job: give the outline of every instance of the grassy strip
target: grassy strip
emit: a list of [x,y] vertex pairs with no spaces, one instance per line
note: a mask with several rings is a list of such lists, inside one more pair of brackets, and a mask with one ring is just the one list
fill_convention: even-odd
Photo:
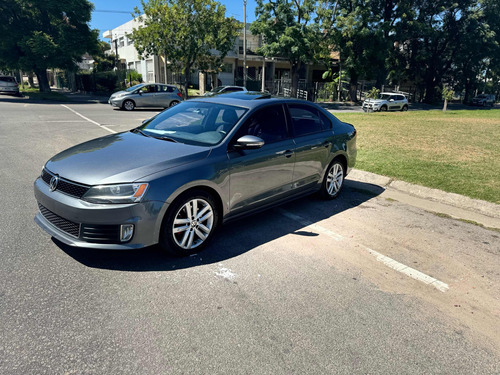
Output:
[[40,92],[38,88],[34,88],[26,87],[25,88],[20,90],[23,95],[27,96],[31,99],[37,100],[60,101],[67,102],[71,100],[66,97],[66,96],[58,92]]
[[465,111],[417,111],[390,113],[335,113],[339,119],[354,124],[358,131],[358,155],[356,167],[363,170],[399,179],[408,182],[459,194],[500,204],[500,110],[467,110]]

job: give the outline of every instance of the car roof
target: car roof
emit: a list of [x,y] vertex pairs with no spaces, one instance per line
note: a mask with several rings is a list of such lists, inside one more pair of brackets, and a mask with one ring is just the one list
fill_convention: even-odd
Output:
[[242,92],[216,95],[212,96],[193,98],[188,101],[197,101],[231,105],[241,107],[252,109],[263,105],[272,103],[276,104],[287,103],[306,104],[314,107],[321,108],[313,103],[299,99],[279,97],[275,97],[268,93],[247,91],[249,92]]

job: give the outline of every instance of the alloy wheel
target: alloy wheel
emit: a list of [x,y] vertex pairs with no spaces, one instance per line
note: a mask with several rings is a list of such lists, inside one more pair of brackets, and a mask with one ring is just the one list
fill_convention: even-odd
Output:
[[186,202],[179,210],[175,216],[172,227],[173,238],[176,244],[181,248],[188,250],[194,249],[199,246],[208,238],[214,227],[214,212],[212,206],[205,200],[200,198],[196,198]]
[[334,196],[338,194],[342,187],[343,183],[344,174],[342,165],[336,161],[332,166],[328,173],[327,178],[326,185],[327,191],[330,196]]

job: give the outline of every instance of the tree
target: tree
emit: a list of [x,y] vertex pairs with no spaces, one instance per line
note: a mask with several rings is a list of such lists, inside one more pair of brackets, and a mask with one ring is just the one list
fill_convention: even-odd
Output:
[[136,48],[141,55],[165,55],[173,64],[177,65],[185,76],[184,87],[184,96],[187,97],[187,89],[192,69],[196,67],[203,69],[218,67],[229,51],[233,48],[235,39],[237,35],[238,25],[235,18],[225,18],[225,7],[216,1],[212,0],[151,0],[147,2],[141,0],[144,16],[141,16],[140,10],[136,8],[135,13],[139,20],[144,22],[144,26],[134,30],[131,36]]
[[336,1],[322,0],[318,10],[318,14],[321,20],[324,38],[323,42],[340,53],[340,58],[343,70],[347,71],[349,78],[349,95],[352,101],[357,101],[357,89],[358,81],[361,77],[368,78],[377,78],[377,72],[385,71],[384,64],[387,57],[390,44],[387,39],[384,39],[383,16],[378,13],[375,1],[365,0],[342,0]]
[[17,0],[0,0],[0,31],[2,35],[0,39],[0,66],[11,69],[19,69],[35,73],[38,79],[40,91],[50,91],[46,72],[47,68],[76,69],[76,62],[81,61],[81,57],[85,52],[92,53],[96,52],[98,48],[98,30],[90,30],[88,24],[93,6],[88,0],[33,0],[29,1]]
[[444,101],[443,107],[443,111],[444,113],[447,109],[447,106],[448,102],[452,100],[454,96],[454,91],[447,87],[443,87],[442,93],[442,97]]
[[266,3],[262,0],[257,0],[256,15],[257,19],[250,27],[251,32],[256,35],[263,35],[264,43],[256,52],[265,56],[279,56],[287,59],[291,65],[292,87],[292,96],[296,93],[298,86],[299,72],[304,63],[315,61],[320,55],[320,34],[318,25],[313,22],[316,12],[316,1],[310,0],[280,0],[270,1]]

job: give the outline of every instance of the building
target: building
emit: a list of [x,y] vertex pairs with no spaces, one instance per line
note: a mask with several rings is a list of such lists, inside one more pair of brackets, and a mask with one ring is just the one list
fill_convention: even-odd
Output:
[[[116,28],[104,32],[102,37],[110,39],[111,51],[117,55],[122,66],[128,69],[133,69],[142,75],[144,82],[150,83],[154,82],[165,83],[180,83],[180,76],[168,68],[168,62],[164,56],[150,56],[144,59],[139,55],[132,42],[128,37],[132,32],[134,28],[139,28],[142,23],[136,18]],[[266,88],[274,92],[279,91],[280,82],[291,82],[291,65],[287,60],[279,57],[267,58],[257,55],[255,51],[262,45],[262,38],[258,35],[253,35],[247,24],[247,52],[246,56],[247,68],[247,88],[254,90],[260,90],[262,86],[262,79],[264,78]],[[221,71],[217,73],[217,85],[243,85],[243,29],[235,40],[234,49],[228,53],[224,59]],[[299,73],[299,78],[302,83],[310,83],[320,81],[323,73],[326,69],[323,65],[315,64],[305,64]],[[192,75],[192,84],[197,86],[200,81],[198,72]],[[211,85],[209,76],[206,84]]]

